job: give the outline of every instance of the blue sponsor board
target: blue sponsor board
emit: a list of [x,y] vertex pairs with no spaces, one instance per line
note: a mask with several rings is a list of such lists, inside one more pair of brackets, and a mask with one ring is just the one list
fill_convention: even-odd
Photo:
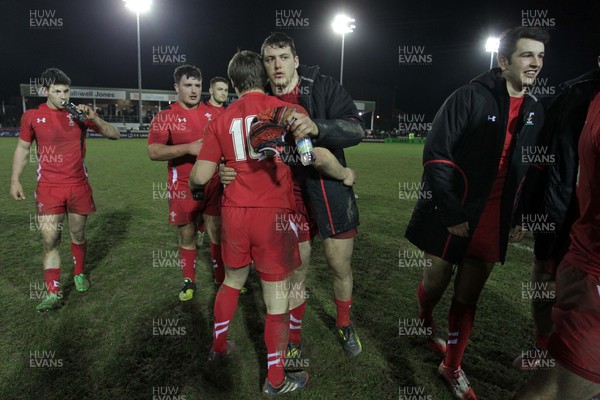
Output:
[[19,133],[19,128],[16,128],[12,127],[14,128],[0,128],[0,137],[18,137]]
[[[148,131],[120,131],[120,138],[132,138],[134,139],[139,138],[148,139]],[[7,137],[11,138],[18,137],[20,130],[19,128],[0,128],[0,137]],[[91,130],[86,133],[86,138],[102,138],[103,136]]]

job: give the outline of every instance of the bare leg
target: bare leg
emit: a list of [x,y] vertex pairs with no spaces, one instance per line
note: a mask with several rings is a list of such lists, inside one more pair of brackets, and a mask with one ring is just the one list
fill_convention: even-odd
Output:
[[289,295],[290,303],[289,308],[291,310],[299,306],[306,301],[306,294],[305,281],[310,262],[311,248],[310,241],[307,241],[299,243],[300,255],[302,264],[294,272],[289,281],[290,289],[290,297]]
[[423,273],[423,285],[428,298],[433,299],[433,306],[438,302],[449,284],[452,277],[452,264],[438,257],[428,253],[424,253],[424,258],[431,261],[430,266],[432,267],[424,268]]
[[353,284],[353,279],[351,265],[351,260],[353,249],[354,238],[340,239],[327,238],[323,241],[324,251],[327,263],[331,267],[333,274],[333,287],[335,298],[344,301],[350,300],[352,296]]
[[185,225],[179,225],[178,228],[179,242],[179,246],[185,249],[192,250],[196,250],[196,242],[197,228],[195,222],[192,222]]
[[218,245],[220,244],[221,230],[221,216],[211,216],[204,214],[203,217],[205,225],[205,230],[209,237],[211,243]]
[[250,269],[249,265],[242,268],[232,268],[225,265],[225,279],[223,284],[235,289],[239,290],[243,287],[249,274]]
[[71,213],[69,213],[68,218],[70,234],[72,242],[76,244],[82,244],[86,242],[85,234],[85,230],[87,219],[87,215],[83,215]]
[[464,259],[462,263],[458,266],[454,287],[455,287],[455,292],[454,296],[457,301],[463,304],[471,306],[476,306],[478,300],[482,290],[495,264],[493,263],[486,263],[478,260],[470,259]]
[[556,363],[554,368],[536,370],[534,377],[523,387],[518,391],[517,400],[577,400],[590,399],[596,394],[600,392],[600,384],[589,381],[573,373]]
[[43,246],[43,252],[42,261],[44,269],[60,268],[61,264],[59,248],[61,241],[62,226],[64,219],[64,214],[56,214],[52,215],[46,215],[38,216],[39,227],[41,231]]

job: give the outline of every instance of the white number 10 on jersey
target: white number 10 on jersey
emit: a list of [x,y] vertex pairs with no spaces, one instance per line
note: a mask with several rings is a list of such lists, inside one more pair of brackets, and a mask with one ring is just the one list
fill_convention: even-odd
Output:
[[[260,154],[254,151],[250,144],[249,135],[252,122],[255,117],[253,114],[244,119],[245,124],[243,124],[242,118],[235,118],[232,120],[229,132],[232,136],[234,152],[235,152],[236,161],[242,161],[247,159],[247,154],[249,154],[251,159],[256,159],[260,158]],[[247,147],[248,153],[245,152]],[[246,145],[243,143],[246,142]]]

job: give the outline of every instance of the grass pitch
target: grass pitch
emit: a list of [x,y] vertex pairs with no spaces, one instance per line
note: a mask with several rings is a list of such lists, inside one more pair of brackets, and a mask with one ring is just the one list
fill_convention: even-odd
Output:
[[[198,295],[188,304],[182,304],[177,297],[183,278],[176,264],[176,230],[167,223],[167,203],[165,199],[166,164],[148,160],[145,140],[88,140],[87,164],[98,212],[87,220],[88,254],[86,270],[93,284],[89,291],[82,294],[74,291],[68,232],[64,233],[61,247],[63,308],[40,315],[34,310],[43,289],[40,236],[35,224],[35,162],[30,162],[21,179],[28,198],[22,202],[13,201],[8,194],[12,156],[17,139],[0,139],[0,159],[4,172],[0,177],[4,190],[0,218],[2,248],[0,254],[0,399],[179,399],[257,399],[266,373],[266,354],[263,342],[264,307],[257,279],[252,274],[229,332],[237,347],[228,366],[217,372],[207,367],[206,358],[212,339],[212,309],[216,289],[210,276],[207,245],[198,254]],[[334,333],[335,311],[330,278],[319,239],[315,241],[308,283],[309,300],[304,322],[304,351],[311,377],[308,388],[287,396],[291,399],[449,399],[453,398],[435,372],[441,359],[423,346],[423,337],[408,333],[416,315],[416,288],[422,272],[421,266],[400,261],[418,253],[403,237],[415,200],[405,193],[420,182],[422,144],[363,144],[347,150],[348,163],[358,172],[356,187],[361,219],[353,260],[354,288],[352,315],[365,351],[356,359],[346,359]],[[524,287],[528,281],[531,242],[527,240],[509,249],[508,263],[495,269],[481,297],[473,333],[462,364],[479,399],[504,399],[529,376],[511,368],[511,360],[532,344],[533,329]],[[444,332],[452,290],[451,286],[435,311],[438,327]]]

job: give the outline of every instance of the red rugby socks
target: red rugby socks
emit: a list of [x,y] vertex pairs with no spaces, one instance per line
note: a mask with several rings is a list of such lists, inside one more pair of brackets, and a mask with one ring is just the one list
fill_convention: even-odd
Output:
[[179,258],[181,267],[183,272],[184,278],[189,278],[195,284],[195,268],[197,249],[186,249],[179,246]]
[[352,303],[352,299],[345,301],[340,300],[336,298],[335,302],[337,310],[337,327],[343,327],[347,326],[351,323],[350,312],[351,307]]
[[457,301],[453,298],[449,313],[447,349],[444,362],[445,366],[452,368],[456,370],[460,367],[463,355],[472,329],[476,307],[463,304]]
[[222,284],[217,293],[214,305],[214,320],[213,343],[213,351],[220,353],[225,353],[227,350],[227,338],[230,321],[231,321],[237,308],[240,290]]
[[299,346],[301,345],[302,324],[303,316],[305,312],[306,306],[306,300],[302,304],[296,307],[290,311],[289,342]]
[[59,290],[60,282],[60,268],[52,268],[48,269],[44,269],[44,275],[46,287],[48,294],[52,293],[57,294]]
[[284,364],[285,354],[287,347],[289,332],[290,317],[288,313],[282,314],[271,314],[267,313],[265,319],[264,338],[268,356],[267,363],[267,378],[274,387],[280,387],[284,380]]
[[87,248],[87,241],[81,244],[77,244],[71,241],[71,248],[73,257],[74,265],[74,270],[73,275],[78,275],[84,272],[84,268],[86,252]]

